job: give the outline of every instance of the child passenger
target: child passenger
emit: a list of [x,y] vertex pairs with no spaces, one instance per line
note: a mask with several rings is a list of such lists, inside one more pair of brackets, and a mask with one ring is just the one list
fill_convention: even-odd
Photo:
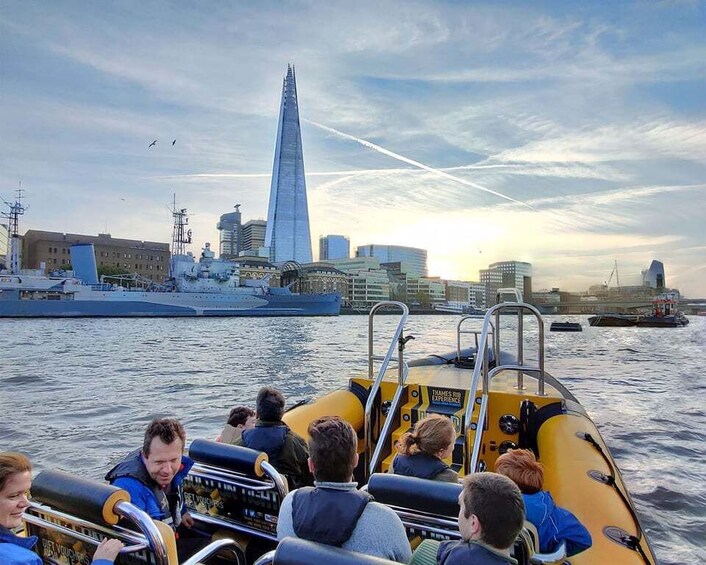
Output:
[[456,438],[456,431],[450,418],[435,413],[423,419],[418,421],[412,432],[407,432],[397,441],[396,448],[398,452],[392,463],[391,468],[392,473],[426,479],[448,482],[458,482],[458,474],[442,461],[451,456],[453,451]]
[[567,556],[572,556],[590,547],[592,543],[591,534],[570,511],[555,505],[550,493],[543,490],[543,467],[536,459],[534,453],[530,450],[517,449],[506,452],[497,459],[494,467],[495,472],[506,476],[515,482],[522,492],[528,521],[536,526],[539,536],[539,551],[545,553],[555,551],[562,541],[566,543]]

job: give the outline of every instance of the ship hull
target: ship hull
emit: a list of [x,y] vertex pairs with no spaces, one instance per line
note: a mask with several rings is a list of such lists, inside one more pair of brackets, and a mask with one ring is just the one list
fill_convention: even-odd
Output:
[[216,317],[337,316],[340,312],[340,296],[336,294],[305,295],[287,294],[280,295],[238,296],[180,293],[122,292],[95,292],[96,296],[61,297],[53,300],[20,299],[19,293],[6,291],[0,294],[0,317],[27,318],[127,317]]

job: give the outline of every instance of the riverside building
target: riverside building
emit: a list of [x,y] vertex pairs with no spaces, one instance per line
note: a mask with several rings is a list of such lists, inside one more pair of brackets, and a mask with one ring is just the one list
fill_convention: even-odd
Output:
[[335,259],[348,258],[350,257],[350,242],[348,238],[342,235],[327,235],[319,237],[319,260],[322,261]]
[[405,263],[408,273],[420,277],[426,277],[428,273],[427,266],[427,250],[417,248],[394,245],[369,244],[369,245],[358,246],[356,250],[356,257],[374,257],[379,259],[380,263],[392,263],[401,262]]
[[241,214],[239,210],[240,205],[236,203],[234,212],[221,215],[220,219],[216,226],[219,231],[219,255],[221,259],[228,260],[234,259],[240,254],[242,243],[242,235]]
[[381,268],[379,259],[372,257],[355,257],[357,258],[339,259],[329,261],[335,268],[346,274],[347,286],[347,302],[352,308],[368,309],[378,302],[390,299],[390,281],[387,271]]
[[490,264],[488,269],[484,269],[480,270],[480,281],[485,287],[485,299],[486,305],[490,305],[495,304],[497,290],[501,288],[515,288],[522,292],[524,301],[530,302],[532,297],[532,265],[526,262],[510,261],[503,261]]
[[162,243],[118,238],[114,238],[109,234],[101,234],[94,236],[35,230],[28,230],[23,237],[22,248],[22,268],[39,269],[43,263],[46,273],[71,266],[70,249],[73,244],[93,244],[98,270],[102,267],[111,268],[112,272],[135,273],[156,282],[162,282],[168,278],[170,256],[169,243]]
[[279,264],[292,260],[301,264],[312,262],[312,252],[301,135],[294,67],[288,66],[287,74],[284,78],[269,201],[265,241],[265,246],[269,248],[270,261]]
[[258,255],[261,248],[265,247],[265,238],[267,221],[263,220],[250,220],[243,225],[242,230],[242,242],[240,252],[249,255]]

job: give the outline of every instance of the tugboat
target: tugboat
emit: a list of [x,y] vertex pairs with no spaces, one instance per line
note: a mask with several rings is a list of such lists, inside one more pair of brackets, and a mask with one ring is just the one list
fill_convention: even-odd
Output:
[[[651,565],[657,563],[617,465],[590,416],[568,389],[545,369],[544,323],[538,310],[512,289],[517,301],[499,303],[488,310],[479,331],[468,329],[473,317],[461,317],[456,326],[456,350],[408,362],[405,349],[411,336],[404,333],[410,310],[400,302],[380,302],[369,314],[368,371],[351,379],[346,387],[298,405],[285,414],[284,420],[292,430],[306,438],[308,423],[321,416],[335,414],[351,423],[360,436],[355,478],[379,503],[387,505],[401,517],[413,548],[424,539],[461,539],[457,521],[459,485],[388,474],[395,451],[394,442],[420,419],[436,412],[450,417],[458,434],[453,452],[446,462],[462,476],[492,469],[497,458],[511,448],[533,449],[544,466],[544,489],[549,490],[557,504],[570,510],[591,531],[592,547],[571,557],[572,565],[604,564]],[[277,515],[288,486],[262,452],[196,439],[188,450],[195,463],[184,485],[185,502],[195,522],[194,529],[211,543],[187,562],[193,565],[220,551],[218,563],[391,563],[308,541],[276,538]],[[155,533],[153,523],[130,504],[128,495],[120,489],[43,470],[32,486],[33,501],[25,516],[26,533],[41,537],[37,547],[44,551],[81,553],[81,562],[90,562],[87,547],[106,535],[125,541],[131,559],[162,565],[176,565],[174,535],[168,526]],[[538,534],[529,526],[521,532],[511,552],[520,565],[566,562],[565,545],[561,544],[550,554],[538,553]],[[388,348],[374,343],[376,314],[385,309],[397,309],[400,317]],[[523,344],[529,343],[522,314],[530,314],[536,321],[536,365],[525,361]],[[462,348],[461,338],[473,334],[473,345]],[[504,343],[516,343],[514,355],[501,349]],[[136,524],[131,530],[116,524],[121,518]],[[508,332],[501,322],[516,321],[515,328]],[[234,553],[229,559],[223,553],[226,549]]]
[[622,314],[602,314],[590,317],[588,319],[590,326],[609,327],[679,327],[688,325],[689,320],[682,312],[677,310],[678,302],[676,296],[672,293],[665,293],[653,299],[651,314],[645,314],[630,315]]

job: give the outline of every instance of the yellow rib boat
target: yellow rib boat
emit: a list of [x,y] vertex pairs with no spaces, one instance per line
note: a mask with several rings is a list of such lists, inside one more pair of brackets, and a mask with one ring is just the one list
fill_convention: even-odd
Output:
[[[570,564],[653,564],[657,563],[618,468],[594,423],[574,396],[545,369],[543,321],[539,312],[511,289],[516,299],[488,309],[481,328],[470,328],[479,318],[466,315],[457,322],[455,352],[408,362],[405,356],[408,309],[403,303],[383,302],[373,308],[369,317],[368,374],[351,378],[347,386],[289,410],[283,419],[293,430],[306,438],[309,422],[324,415],[337,415],[349,421],[358,432],[360,460],[355,477],[379,502],[389,505],[402,519],[413,547],[425,539],[459,539],[457,498],[460,486],[388,474],[396,440],[421,418],[434,412],[451,416],[459,436],[449,463],[460,475],[492,469],[495,461],[503,452],[517,447],[535,450],[545,469],[544,489],[550,491],[557,504],[571,511],[591,531],[592,547],[570,558]],[[257,565],[297,563],[386,563],[382,560],[299,540],[276,543],[276,524],[279,505],[287,492],[286,482],[258,451],[201,440],[192,442],[189,454],[197,462],[185,484],[186,501],[200,531],[211,538],[211,544],[185,563],[253,563]],[[112,487],[95,484],[96,491],[85,481],[46,471],[38,476],[33,487],[34,501],[26,519],[27,533],[52,541],[46,547],[66,546],[76,553],[76,538],[85,547],[106,534],[130,543],[125,563],[149,562],[158,565],[176,565],[174,540],[167,527],[155,532],[150,520]],[[536,532],[530,527],[519,536],[513,551],[520,564],[567,562],[563,546],[551,554],[539,553]],[[388,349],[377,352],[374,338],[376,314],[394,308],[401,314]],[[534,349],[531,362],[525,360],[525,347]],[[135,524],[129,530],[119,525],[126,520]],[[524,328],[537,328],[531,335]],[[463,347],[471,339],[472,347]]]

